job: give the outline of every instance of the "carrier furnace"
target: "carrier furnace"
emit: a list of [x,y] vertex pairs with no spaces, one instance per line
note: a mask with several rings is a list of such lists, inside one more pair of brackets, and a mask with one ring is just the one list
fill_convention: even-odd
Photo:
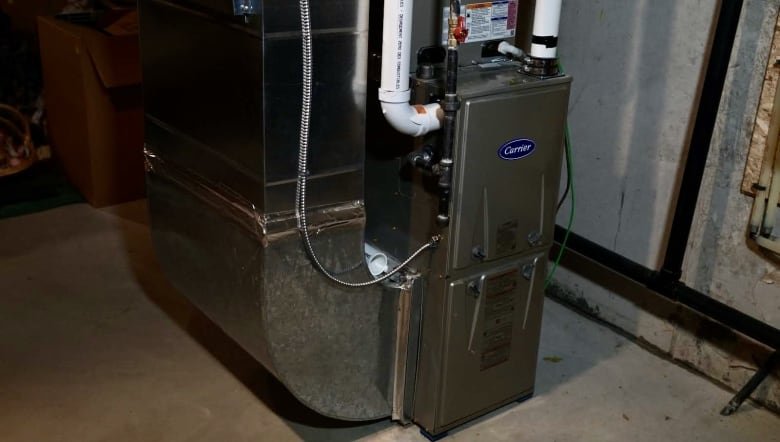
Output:
[[[547,261],[552,242],[570,78],[558,73],[556,51],[561,0],[537,0],[530,35],[522,35],[529,17],[527,0],[470,1],[351,0],[139,0],[146,111],[146,162],[154,248],[168,277],[181,292],[272,373],[304,404],[324,415],[345,420],[368,420],[386,417],[417,424],[433,436],[533,393]],[[516,47],[529,40],[529,54]]]

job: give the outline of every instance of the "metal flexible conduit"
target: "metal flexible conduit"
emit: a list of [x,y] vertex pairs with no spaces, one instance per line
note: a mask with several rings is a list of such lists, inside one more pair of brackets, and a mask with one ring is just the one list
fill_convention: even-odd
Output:
[[346,287],[355,288],[367,287],[382,283],[401,271],[424,252],[437,246],[440,240],[440,236],[435,236],[392,271],[381,277],[370,281],[355,283],[344,281],[336,277],[324,267],[318,258],[313,248],[307,221],[307,207],[306,202],[308,174],[308,151],[312,102],[313,74],[312,33],[311,28],[309,0],[299,0],[300,17],[302,34],[302,67],[303,79],[298,162],[298,177],[296,189],[296,214],[298,222],[298,227],[301,233],[305,250],[315,268],[326,277],[333,282]]

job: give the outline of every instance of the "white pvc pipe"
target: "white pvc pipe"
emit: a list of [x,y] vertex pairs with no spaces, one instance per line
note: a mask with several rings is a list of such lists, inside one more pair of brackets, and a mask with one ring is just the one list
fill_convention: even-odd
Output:
[[381,82],[379,96],[384,115],[393,128],[405,134],[415,136],[420,136],[440,128],[440,107],[437,103],[424,106],[411,106],[409,103],[411,96],[409,81],[411,60],[411,35],[413,16],[413,0],[385,0],[384,10]]
[[364,246],[366,262],[370,272],[373,277],[379,277],[386,273],[390,268],[390,261],[387,255],[382,252],[378,249],[366,243]]
[[[536,6],[533,30],[533,34],[534,38],[542,38],[551,37],[557,39],[559,32],[561,13],[562,0],[538,0]],[[557,58],[557,43],[551,45],[536,43],[532,42],[530,55],[539,58]]]
[[498,52],[505,55],[510,55],[517,59],[521,59],[525,55],[523,50],[513,45],[506,42],[507,41],[501,41],[498,47]]
[[384,8],[382,62],[380,96],[380,101],[393,103],[409,102],[410,98],[409,78],[411,58],[411,33],[413,10],[413,0],[385,0]]
[[778,139],[780,136],[780,88],[775,95],[772,110],[772,117],[770,121],[764,155],[758,183],[759,189],[756,193],[750,221],[750,230],[752,234],[760,234],[766,207],[766,201],[771,183],[776,179],[780,179],[780,177],[773,177],[773,173],[775,168],[775,159],[778,147]]
[[776,153],[773,167],[772,178],[767,201],[767,205],[762,224],[761,229],[762,232],[772,232],[774,228],[776,221],[777,207],[780,202],[780,156]]
[[780,254],[780,243],[764,237],[760,236],[756,238],[757,244],[761,247],[769,250],[776,254]]
[[439,104],[434,104],[411,106],[408,102],[398,103],[381,102],[381,106],[386,119],[391,126],[398,131],[407,135],[416,136],[421,136],[432,131],[440,129],[441,125],[441,108]]

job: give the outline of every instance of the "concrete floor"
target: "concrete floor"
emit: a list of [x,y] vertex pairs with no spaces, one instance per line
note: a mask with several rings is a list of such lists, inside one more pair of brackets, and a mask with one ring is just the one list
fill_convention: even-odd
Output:
[[[358,425],[324,419],[300,406],[269,374],[171,288],[159,270],[151,249],[143,202],[102,210],[77,205],[0,222],[0,441],[354,441],[424,441],[415,427],[401,428],[387,421]],[[725,419],[717,413],[732,395],[707,381],[649,353],[624,338],[550,301],[546,303],[536,398],[501,410],[451,434],[450,441],[780,441],[780,417],[746,403],[738,415]]]

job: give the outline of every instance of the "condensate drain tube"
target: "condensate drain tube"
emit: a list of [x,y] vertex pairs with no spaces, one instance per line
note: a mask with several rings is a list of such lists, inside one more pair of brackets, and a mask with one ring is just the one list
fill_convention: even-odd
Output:
[[385,117],[392,127],[402,133],[413,136],[422,136],[441,127],[442,110],[440,104],[433,104],[413,106],[409,103],[411,98],[410,83],[411,43],[411,32],[413,17],[413,0],[385,0],[384,9],[382,65],[381,83],[379,93],[379,98]]

